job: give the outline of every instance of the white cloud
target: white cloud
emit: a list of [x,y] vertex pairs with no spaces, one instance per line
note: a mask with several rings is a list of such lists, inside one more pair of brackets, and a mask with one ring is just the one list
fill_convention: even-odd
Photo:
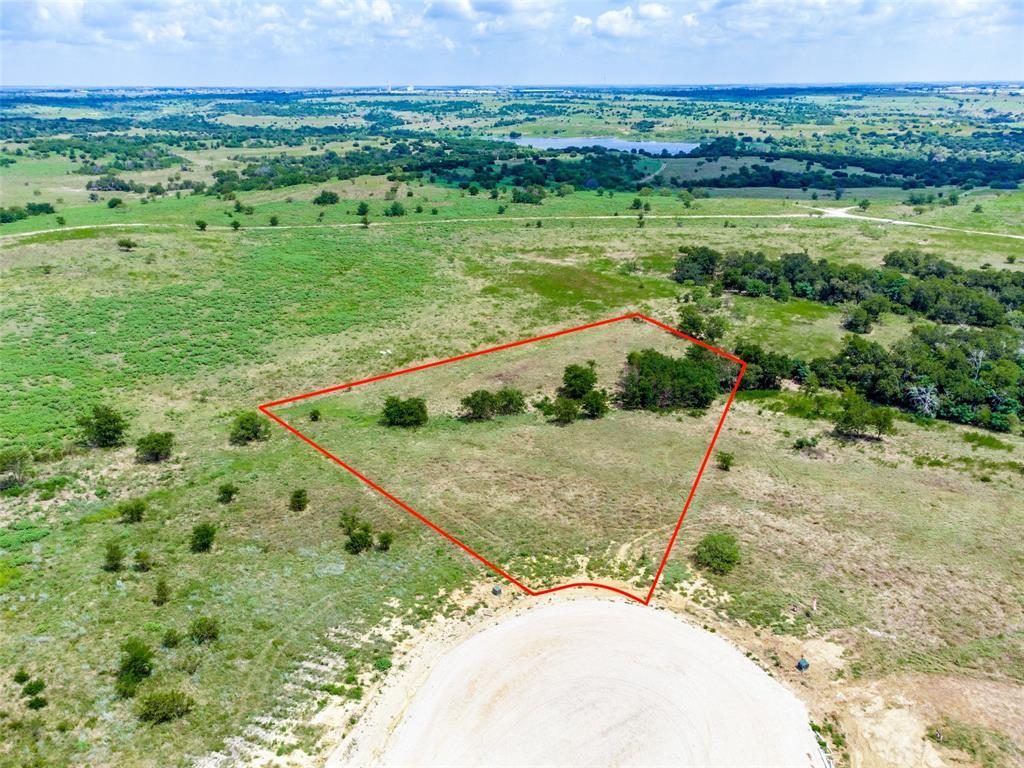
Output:
[[640,18],[659,21],[667,19],[671,17],[672,13],[671,9],[660,3],[641,3],[638,7],[637,14]]
[[635,20],[632,7],[627,6],[618,10],[609,10],[599,15],[595,22],[595,30],[602,35],[614,38],[622,38],[639,36],[643,31],[641,25]]
[[577,36],[590,34],[593,24],[593,20],[587,17],[579,16],[575,16],[572,25],[570,29],[570,33]]

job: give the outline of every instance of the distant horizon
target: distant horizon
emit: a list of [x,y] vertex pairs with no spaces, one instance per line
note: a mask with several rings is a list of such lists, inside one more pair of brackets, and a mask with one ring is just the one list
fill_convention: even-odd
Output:
[[447,83],[369,83],[354,85],[281,85],[275,84],[253,85],[195,85],[115,84],[93,85],[69,84],[0,84],[0,90],[183,90],[216,91],[230,90],[245,91],[314,91],[388,89],[401,93],[409,89],[469,89],[473,90],[496,89],[631,89],[654,88],[705,89],[752,88],[808,88],[878,86],[936,87],[943,86],[979,86],[1024,87],[1024,78],[1015,79],[963,80],[930,80],[814,81],[731,82],[701,83],[665,82],[610,83],[606,84],[582,82],[570,83],[486,83],[474,84],[453,82]]

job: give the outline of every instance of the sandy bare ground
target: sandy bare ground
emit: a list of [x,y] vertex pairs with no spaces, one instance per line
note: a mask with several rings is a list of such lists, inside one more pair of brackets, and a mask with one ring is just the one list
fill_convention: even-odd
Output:
[[820,766],[824,764],[809,726],[807,709],[793,695],[727,641],[668,612],[606,599],[554,600],[496,621],[452,646],[423,650],[417,663],[395,673],[401,678],[385,691],[327,763],[331,767],[375,765],[516,766]]

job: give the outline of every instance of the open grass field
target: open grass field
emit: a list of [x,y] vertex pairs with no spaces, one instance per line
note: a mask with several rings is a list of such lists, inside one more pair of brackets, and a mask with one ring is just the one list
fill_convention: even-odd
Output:
[[[685,204],[678,188],[562,189],[551,183],[540,205],[513,201],[515,184],[479,189],[390,167],[379,173],[209,194],[101,191],[91,200],[78,161],[28,151],[32,138],[4,144],[0,206],[51,202],[56,210],[0,225],[0,448],[33,452],[23,477],[0,497],[0,765],[316,765],[346,735],[396,670],[399,647],[442,615],[471,621],[495,608],[493,573],[280,427],[247,446],[228,442],[233,420],[264,402],[633,311],[675,325],[688,298],[723,320],[722,349],[750,342],[805,362],[841,350],[850,305],[729,290],[710,296],[670,279],[683,246],[792,255],[875,269],[892,250],[920,249],[963,269],[1021,273],[1024,192],[981,187],[962,191],[957,205],[907,205],[898,186],[849,191],[837,202],[831,190],[716,189]],[[838,437],[833,428],[838,392],[802,390],[787,376],[778,390],[741,390],[716,448],[734,456],[730,469],[711,461],[653,601],[729,638],[805,703],[842,766],[878,765],[899,746],[928,744],[937,764],[958,765],[977,744],[1011,766],[1023,758],[1024,712],[1010,705],[1024,689],[1023,435],[902,414],[882,439]],[[625,322],[304,401],[274,412],[534,588],[590,579],[646,591],[726,399],[721,394],[705,412],[612,411],[603,418],[556,426],[535,409],[477,424],[459,419],[461,398],[478,388],[518,387],[530,402],[556,393],[565,365],[595,360],[600,387],[615,390],[628,351],[650,347],[680,356],[688,343],[646,325]],[[840,96],[723,103],[635,94],[619,102],[587,95],[561,113],[499,127],[532,135],[612,135],[687,140],[730,130],[853,145],[847,121],[880,131],[927,123],[950,98],[873,94],[853,105]],[[403,136],[378,133],[303,137],[290,143],[213,136],[170,147],[185,166],[117,173],[146,186],[179,177],[210,185],[269,156],[392,149]],[[233,130],[367,124],[364,94],[266,106],[240,99],[202,105],[202,112]],[[465,97],[465,111],[448,113],[395,94],[378,100],[415,130],[493,135],[500,96]],[[103,403],[128,420],[123,446],[93,449],[81,445],[79,419]],[[918,328],[953,329],[921,314],[885,311],[862,338],[895,349]],[[133,700],[116,689],[122,644],[137,636],[153,650],[152,671]],[[195,704],[179,723],[150,725],[136,717],[142,695],[181,689]],[[705,533],[734,533],[743,558],[727,575],[700,566],[693,556]],[[380,425],[382,402],[389,395],[425,397],[430,420],[417,430]],[[345,511],[394,537],[390,548],[351,553],[340,520]],[[173,452],[165,462],[139,463],[134,442],[150,431],[174,432]],[[986,118],[970,99],[936,129],[940,137],[965,136]],[[871,204],[850,214],[949,227],[936,230],[822,214],[810,207],[853,207],[863,194]],[[178,100],[123,108],[135,117],[188,114]],[[709,163],[681,157],[661,173],[700,181]],[[32,711],[15,672],[45,681],[45,706]],[[220,621],[216,640],[197,643],[188,630],[203,615]],[[211,551],[191,551],[192,528],[204,522],[217,528]],[[1001,93],[991,102],[1019,123],[1020,96]],[[141,522],[122,522],[122,502],[145,500]],[[111,541],[126,554],[121,570],[102,569]],[[75,119],[111,116],[103,106],[58,113]],[[946,745],[922,741],[939,724],[957,740]],[[630,127],[669,105],[651,133]],[[52,108],[31,104],[16,111],[50,120]],[[801,677],[791,667],[806,654],[812,671]],[[169,586],[166,603],[153,603],[161,578]],[[339,195],[336,204],[312,203],[324,190]],[[234,499],[217,500],[226,482],[238,486]],[[306,490],[307,507],[289,505],[295,490]],[[1020,331],[1010,310],[1000,332]],[[647,174],[663,161],[643,158]],[[383,215],[397,201],[405,215]]]

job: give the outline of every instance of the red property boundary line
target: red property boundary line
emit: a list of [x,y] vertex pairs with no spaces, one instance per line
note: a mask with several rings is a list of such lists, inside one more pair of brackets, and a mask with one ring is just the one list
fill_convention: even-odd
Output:
[[[588,324],[408,368],[265,403],[257,406],[261,412],[370,487],[529,595],[536,596],[578,587],[592,587],[612,591],[645,605],[649,605],[714,448],[748,364],[737,357],[640,313],[630,313],[624,315]],[[651,585],[645,596],[641,597],[613,586],[590,582],[576,582],[539,590],[532,589],[418,512],[410,506],[318,444],[272,412],[272,408],[310,398],[443,365],[585,330],[631,319],[644,321],[724,357],[740,365],[740,371],[734,383],[682,509]]]

